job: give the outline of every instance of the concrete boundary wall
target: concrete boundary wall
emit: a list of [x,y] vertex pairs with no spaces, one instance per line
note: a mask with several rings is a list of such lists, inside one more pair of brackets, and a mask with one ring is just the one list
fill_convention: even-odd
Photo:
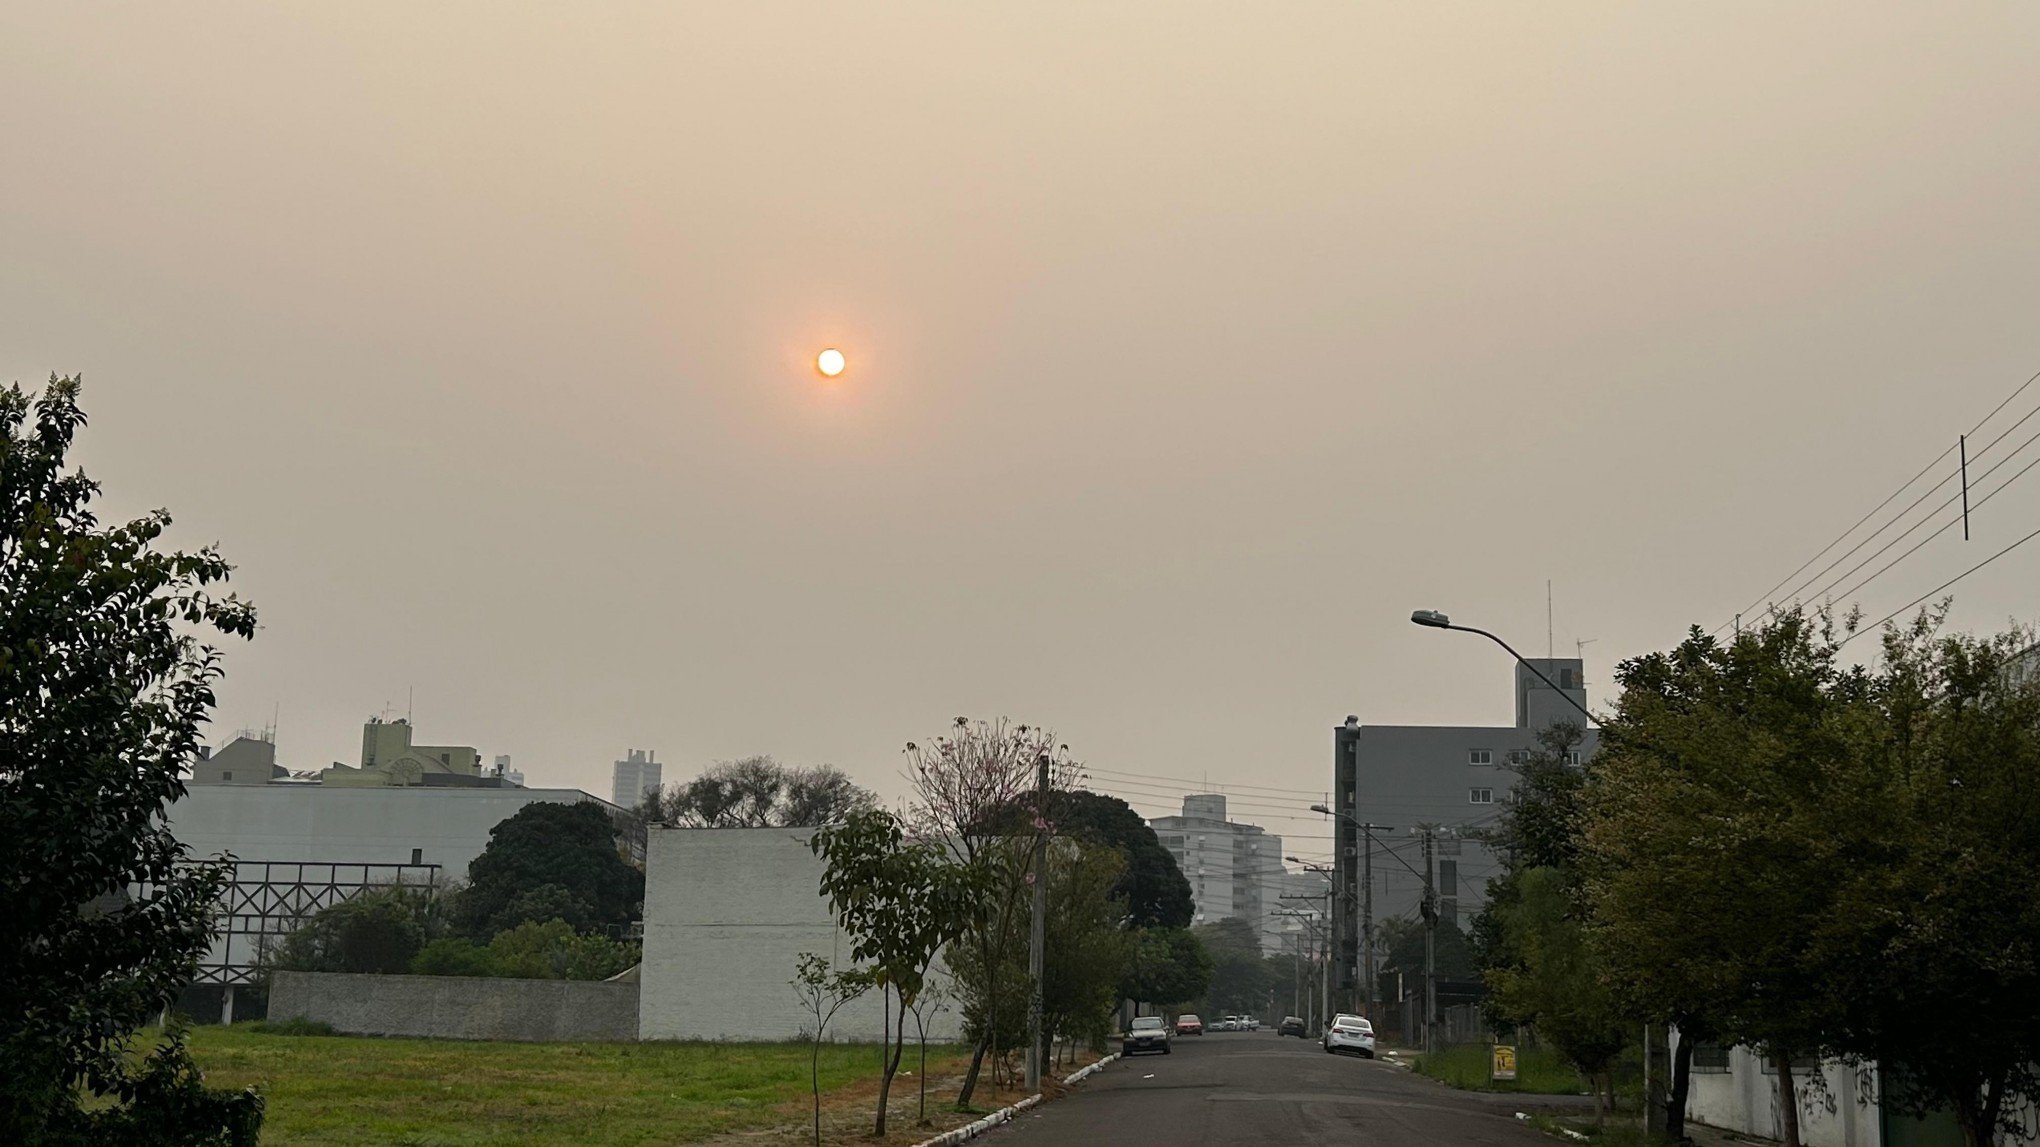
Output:
[[635,1041],[638,1037],[639,986],[635,983],[467,977],[278,972],[272,974],[268,1015],[273,1022],[299,1018],[329,1024],[340,1033],[402,1037],[543,1042]]

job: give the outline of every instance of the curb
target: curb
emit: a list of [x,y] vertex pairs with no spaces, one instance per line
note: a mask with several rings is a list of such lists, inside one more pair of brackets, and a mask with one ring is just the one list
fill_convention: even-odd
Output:
[[[1041,1103],[1044,1096],[1036,1094],[1022,1099],[1014,1104],[985,1116],[969,1124],[948,1131],[919,1143],[914,1147],[948,1147],[968,1141],[1014,1119],[1018,1114]],[[1063,1079],[1065,1085],[1075,1084],[1119,1058],[1119,1053],[1113,1053]]]

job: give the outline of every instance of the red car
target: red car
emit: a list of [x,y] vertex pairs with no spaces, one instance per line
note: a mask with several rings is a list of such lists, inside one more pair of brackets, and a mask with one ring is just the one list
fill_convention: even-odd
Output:
[[1178,1016],[1175,1025],[1175,1034],[1180,1035],[1203,1035],[1205,1029],[1200,1017],[1193,1014],[1186,1014]]

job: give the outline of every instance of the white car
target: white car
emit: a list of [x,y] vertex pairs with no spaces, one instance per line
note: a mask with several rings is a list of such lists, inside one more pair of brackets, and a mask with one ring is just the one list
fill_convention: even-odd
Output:
[[1324,1035],[1321,1042],[1327,1053],[1351,1052],[1367,1058],[1375,1057],[1376,1038],[1370,1021],[1364,1017],[1351,1014],[1338,1014]]

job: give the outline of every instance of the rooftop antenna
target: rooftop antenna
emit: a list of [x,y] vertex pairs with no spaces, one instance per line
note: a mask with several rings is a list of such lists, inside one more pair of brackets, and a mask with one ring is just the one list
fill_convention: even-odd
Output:
[[406,723],[413,724],[413,714],[415,686],[407,686],[407,700]]

